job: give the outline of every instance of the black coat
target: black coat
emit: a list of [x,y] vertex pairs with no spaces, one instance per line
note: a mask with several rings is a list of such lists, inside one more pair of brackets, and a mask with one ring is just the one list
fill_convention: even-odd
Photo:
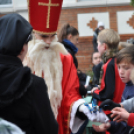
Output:
[[97,38],[99,33],[99,29],[97,29],[99,28],[95,29],[93,36],[93,41],[92,41],[95,53],[96,52],[98,52],[97,45],[98,47]]
[[15,57],[0,55],[0,107],[0,117],[15,124],[21,128],[27,134],[58,134],[58,125],[55,119],[51,109],[49,100],[47,92],[47,88],[45,83],[43,79],[31,74],[30,69],[27,67],[23,67],[21,62],[19,58]]
[[103,63],[101,61],[99,64],[95,66],[95,64],[92,69],[94,74],[93,79],[93,84],[95,85],[99,85],[100,84],[99,81],[100,77],[100,73]]

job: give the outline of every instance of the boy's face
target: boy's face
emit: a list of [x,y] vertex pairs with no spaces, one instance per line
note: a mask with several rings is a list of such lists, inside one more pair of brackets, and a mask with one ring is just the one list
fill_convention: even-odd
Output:
[[105,43],[100,43],[98,39],[97,43],[98,41],[98,48],[97,46],[98,50],[98,51],[100,54],[101,55],[105,52],[106,48],[105,44],[106,45]]
[[120,77],[123,83],[126,83],[130,81],[130,74],[132,69],[134,69],[134,65],[130,63],[128,63],[122,62],[118,64],[118,69]]

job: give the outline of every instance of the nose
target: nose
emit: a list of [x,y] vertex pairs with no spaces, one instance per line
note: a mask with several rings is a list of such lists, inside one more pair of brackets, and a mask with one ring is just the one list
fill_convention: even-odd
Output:
[[121,75],[125,74],[124,73],[123,69],[119,69],[119,74]]
[[50,45],[51,43],[51,39],[49,38],[47,38],[45,42]]
[[98,64],[100,61],[100,59],[98,59]]

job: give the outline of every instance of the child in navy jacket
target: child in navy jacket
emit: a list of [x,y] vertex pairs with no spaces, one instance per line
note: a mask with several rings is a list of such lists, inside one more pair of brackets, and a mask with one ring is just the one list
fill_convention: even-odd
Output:
[[[132,70],[134,67],[134,46],[130,46],[132,47],[127,47],[123,49],[118,53],[117,57],[117,61],[119,73],[121,79],[125,84],[126,82],[126,87],[125,87],[122,97],[122,101],[126,100],[130,98],[134,97],[134,86],[130,79],[130,75]],[[126,122],[122,122],[118,123],[114,121],[111,122],[107,124],[103,124],[103,128],[102,126],[100,130],[97,126],[93,126],[96,131],[103,132],[107,130],[112,134],[128,134],[130,130],[133,127],[128,126]],[[107,100],[103,102],[100,106],[101,108],[111,110],[115,107],[117,107],[121,106],[120,104],[116,104],[116,103],[110,100]]]

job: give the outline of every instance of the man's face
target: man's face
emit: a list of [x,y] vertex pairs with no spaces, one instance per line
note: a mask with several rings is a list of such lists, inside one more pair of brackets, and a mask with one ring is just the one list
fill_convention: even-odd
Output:
[[123,83],[126,83],[130,81],[130,74],[132,70],[133,68],[134,70],[134,65],[130,63],[129,64],[124,62],[122,62],[118,64],[118,69],[120,77]]
[[103,30],[104,28],[105,27],[101,26],[99,27],[99,31]]
[[46,35],[35,33],[35,35],[36,39],[41,40],[43,40],[46,44],[50,45],[51,43],[54,39],[56,34],[49,34],[47,35],[46,33]]
[[95,52],[93,55],[92,60],[93,65],[98,65],[101,61],[101,57],[99,52]]

